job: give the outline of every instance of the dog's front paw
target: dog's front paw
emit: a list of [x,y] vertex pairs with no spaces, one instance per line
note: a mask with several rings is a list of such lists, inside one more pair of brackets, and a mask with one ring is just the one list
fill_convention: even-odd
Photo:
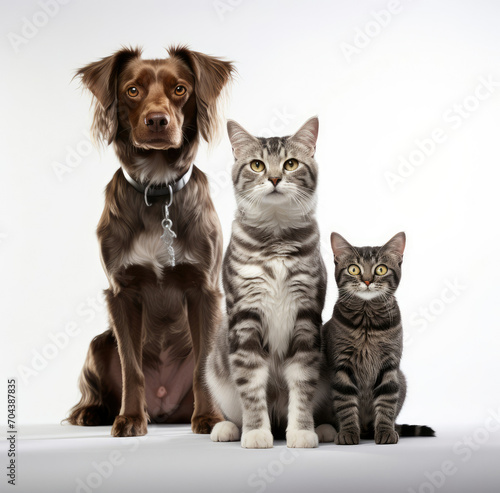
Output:
[[306,430],[288,430],[286,434],[287,447],[292,448],[314,448],[318,447],[318,435],[314,431]]
[[240,432],[237,426],[233,423],[229,421],[223,421],[216,424],[213,429],[210,436],[211,440],[215,442],[221,442],[238,441],[240,437]]
[[273,435],[269,430],[265,429],[255,429],[247,432],[243,433],[241,440],[241,446],[244,448],[273,448]]
[[134,416],[118,415],[115,419],[111,431],[111,435],[115,437],[123,437],[142,436],[147,434],[147,420],[146,416]]
[[333,426],[329,424],[322,424],[315,429],[315,431],[318,436],[319,442],[321,443],[334,442],[336,434],[336,432]]
[[222,417],[217,414],[205,414],[197,416],[193,416],[191,420],[191,426],[193,433],[200,434],[210,434],[214,426],[218,423],[222,421]]
[[390,429],[384,429],[375,431],[375,444],[394,444],[398,443],[399,437],[398,433],[394,430]]
[[360,439],[360,435],[359,432],[345,431],[339,431],[336,436],[335,439],[335,443],[338,445],[355,445],[359,444]]

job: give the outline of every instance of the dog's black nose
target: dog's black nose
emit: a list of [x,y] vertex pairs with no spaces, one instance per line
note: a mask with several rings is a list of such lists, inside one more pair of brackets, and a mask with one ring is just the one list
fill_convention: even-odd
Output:
[[167,128],[168,122],[168,116],[163,113],[150,113],[146,115],[144,122],[150,131],[155,132],[161,132]]

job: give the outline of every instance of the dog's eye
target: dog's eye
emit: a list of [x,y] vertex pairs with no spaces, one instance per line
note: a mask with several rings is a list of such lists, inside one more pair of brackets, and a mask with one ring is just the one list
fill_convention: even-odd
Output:
[[298,162],[296,159],[288,159],[284,164],[284,169],[288,171],[293,171],[298,168],[299,163]]
[[127,94],[131,97],[137,97],[139,94],[139,92],[137,88],[135,87],[130,87],[129,89],[128,87]]
[[175,88],[175,93],[177,96],[181,96],[185,94],[187,90],[184,86],[183,86],[180,85]]

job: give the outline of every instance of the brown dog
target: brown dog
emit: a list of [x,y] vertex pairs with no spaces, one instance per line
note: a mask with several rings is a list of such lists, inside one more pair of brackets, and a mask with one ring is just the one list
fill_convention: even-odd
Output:
[[213,138],[217,123],[217,104],[222,90],[232,77],[233,67],[231,63],[180,47],[168,49],[169,59],[143,60],[139,49],[122,49],[113,55],[80,69],[77,74],[95,97],[95,111],[92,129],[98,140],[113,142],[121,167],[106,188],[104,209],[97,231],[102,260],[110,285],[106,293],[111,328],[92,341],[80,378],[81,400],[71,411],[68,421],[76,425],[103,425],[113,423],[112,436],[132,436],[147,434],[147,421],[173,423],[191,422],[194,433],[209,433],[212,426],[222,418],[214,412],[202,380],[202,371],[213,333],[220,319],[220,270],[222,255],[222,237],[219,221],[210,197],[206,176],[193,165],[201,135],[207,142]]

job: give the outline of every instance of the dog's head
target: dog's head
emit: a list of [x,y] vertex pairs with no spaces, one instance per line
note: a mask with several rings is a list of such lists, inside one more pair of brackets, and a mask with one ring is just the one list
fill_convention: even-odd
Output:
[[142,60],[140,49],[124,48],[110,56],[81,68],[76,74],[95,97],[94,118],[92,128],[95,140],[125,146],[129,150],[161,150],[178,149],[188,143],[193,143],[199,134],[208,142],[213,138],[218,127],[218,102],[221,92],[232,76],[234,69],[230,62],[196,52],[182,46],[168,48],[169,59]]

